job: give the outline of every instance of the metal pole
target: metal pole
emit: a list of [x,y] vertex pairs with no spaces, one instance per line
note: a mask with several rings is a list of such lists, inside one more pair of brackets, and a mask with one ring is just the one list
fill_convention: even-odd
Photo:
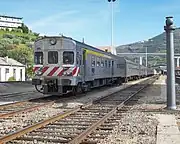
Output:
[[173,32],[175,29],[174,25],[173,27],[173,22],[172,18],[174,17],[166,17],[166,26],[164,26],[164,30],[166,31],[166,41],[167,57],[167,108],[170,109],[176,109],[176,101],[175,84],[175,75],[174,58],[174,43]]
[[117,0],[108,0],[108,2],[111,2],[111,53],[115,55],[116,55],[116,49],[114,47],[114,13],[113,8],[114,10],[113,3]]
[[114,50],[113,41],[113,27],[114,29],[113,24],[113,19],[114,21],[113,15],[114,17],[113,12],[113,1],[111,1],[111,44],[112,54],[114,54]]

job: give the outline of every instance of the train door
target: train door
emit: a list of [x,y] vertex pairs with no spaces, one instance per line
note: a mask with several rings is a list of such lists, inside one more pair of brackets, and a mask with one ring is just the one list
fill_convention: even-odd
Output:
[[86,72],[86,50],[83,50],[83,78],[85,82]]
[[114,61],[112,61],[112,77],[114,74]]

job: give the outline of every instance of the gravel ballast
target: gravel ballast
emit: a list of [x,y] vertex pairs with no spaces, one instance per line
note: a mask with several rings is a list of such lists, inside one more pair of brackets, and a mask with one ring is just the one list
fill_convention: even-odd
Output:
[[[166,106],[166,93],[165,76],[161,76],[154,84],[148,87],[138,94],[137,94],[140,98],[135,106],[134,104],[132,108],[133,111],[129,111],[128,113],[125,113],[123,117],[119,120],[119,124],[114,128],[112,133],[105,139],[100,142],[100,144],[155,144],[156,142],[156,136],[157,130],[158,120],[156,116],[156,113],[152,112],[141,112],[138,110],[158,110],[156,109],[163,110]],[[180,108],[180,86],[176,85],[177,108]],[[175,113],[176,117],[176,121],[180,123],[180,115]]]

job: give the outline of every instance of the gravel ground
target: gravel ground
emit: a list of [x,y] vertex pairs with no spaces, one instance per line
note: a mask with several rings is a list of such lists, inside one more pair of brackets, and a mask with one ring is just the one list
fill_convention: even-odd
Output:
[[37,110],[35,110],[31,112],[19,114],[15,116],[5,119],[0,119],[1,123],[0,124],[0,136],[10,133],[22,128],[38,122],[48,118],[59,113],[63,112],[65,110],[63,109],[57,109],[57,105],[52,105],[54,106],[49,106],[43,107]]
[[[164,109],[166,106],[166,93],[165,76],[161,76],[154,84],[149,87],[148,87],[137,95],[141,97],[136,105],[133,106],[132,110],[136,110],[125,114],[123,118],[119,120],[119,125],[116,126],[111,134],[105,139],[100,142],[100,143],[113,144],[155,144],[156,142],[156,128],[158,124],[158,121],[156,117],[155,113],[151,112],[146,113],[144,112],[138,112],[138,109],[151,109],[149,110],[158,109]],[[180,108],[180,86],[176,85],[177,108]],[[177,122],[179,122],[179,127],[180,125],[180,115],[176,115]],[[163,83],[165,84],[160,84]]]
[[[112,143],[110,144],[155,144],[156,138],[156,127],[158,123],[158,121],[154,118],[153,118],[151,114],[145,114],[141,112],[131,112],[124,114],[124,117],[119,121],[119,125],[115,127],[111,135],[102,141],[101,140],[100,144],[104,144],[104,143],[108,144]],[[146,123],[146,125],[141,124],[143,123]]]

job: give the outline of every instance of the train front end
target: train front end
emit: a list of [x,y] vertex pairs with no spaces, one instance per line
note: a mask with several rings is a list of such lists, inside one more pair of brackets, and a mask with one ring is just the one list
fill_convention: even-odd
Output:
[[79,68],[76,64],[76,44],[73,40],[69,38],[59,37],[43,37],[35,42],[34,51],[34,62],[35,64],[33,70],[35,75],[32,81],[32,84],[35,85],[36,90],[44,94],[60,95],[69,92],[67,91],[72,91],[77,84],[77,79],[79,76]]

